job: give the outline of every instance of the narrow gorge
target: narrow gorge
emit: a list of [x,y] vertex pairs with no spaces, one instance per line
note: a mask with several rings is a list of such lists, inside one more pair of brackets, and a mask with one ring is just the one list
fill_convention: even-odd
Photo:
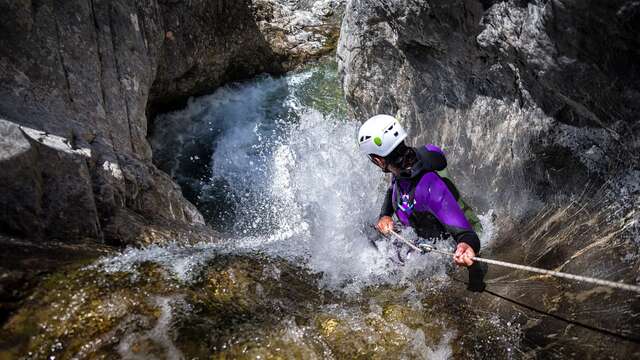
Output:
[[[490,266],[485,293],[470,293],[460,281],[467,275],[442,255],[407,253],[404,264],[396,261],[402,249],[373,230],[388,180],[359,152],[354,138],[362,121],[379,112],[397,117],[408,130],[411,146],[431,142],[445,149],[449,171],[479,214],[485,230],[481,237],[483,257],[633,284],[640,284],[640,27],[640,5],[637,1],[519,0],[257,0],[15,1],[0,1],[0,259],[0,359],[409,358],[632,358],[640,356],[640,297],[633,293]],[[454,241],[438,241],[438,249],[452,250]],[[417,235],[407,228],[402,234],[414,240]]]

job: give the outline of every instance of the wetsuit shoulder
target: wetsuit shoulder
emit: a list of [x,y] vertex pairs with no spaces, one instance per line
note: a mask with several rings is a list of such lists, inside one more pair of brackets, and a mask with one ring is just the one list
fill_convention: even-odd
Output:
[[444,151],[439,147],[435,145],[431,144],[428,144],[424,145],[424,147],[425,149],[431,152],[437,152],[443,155],[444,157]]
[[423,175],[416,186],[415,197],[419,211],[427,211],[433,214],[449,233],[453,236],[457,243],[463,242],[469,245],[478,253],[480,249],[480,243],[479,239],[454,196],[444,181],[435,172],[430,172]]

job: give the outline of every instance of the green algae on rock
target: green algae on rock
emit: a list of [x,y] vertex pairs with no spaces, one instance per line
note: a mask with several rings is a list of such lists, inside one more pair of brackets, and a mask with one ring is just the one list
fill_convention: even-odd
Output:
[[215,256],[202,265],[191,279],[181,279],[158,263],[143,261],[127,270],[108,270],[98,265],[81,268],[71,268],[49,276],[18,312],[13,315],[2,328],[0,358],[107,358],[149,356],[178,358],[251,359],[259,357],[274,359],[295,357],[304,359],[335,358],[360,358],[419,357],[426,352],[438,352],[460,356],[473,353],[473,347],[452,348],[449,343],[455,336],[454,319],[438,292],[424,293],[425,301],[407,293],[407,289],[390,286],[376,286],[366,290],[367,297],[357,298],[321,289],[318,276],[285,261],[255,254],[251,256],[225,255]]

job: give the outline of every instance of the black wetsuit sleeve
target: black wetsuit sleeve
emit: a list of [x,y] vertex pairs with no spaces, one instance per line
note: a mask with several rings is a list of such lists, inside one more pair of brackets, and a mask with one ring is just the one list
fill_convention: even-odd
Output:
[[471,247],[477,255],[480,251],[480,241],[478,235],[472,230],[467,230],[455,228],[448,226],[446,226],[447,231],[452,235],[457,244],[461,243],[465,243]]
[[392,216],[394,213],[393,205],[392,201],[393,191],[393,187],[389,187],[385,195],[379,218],[380,218],[384,216]]

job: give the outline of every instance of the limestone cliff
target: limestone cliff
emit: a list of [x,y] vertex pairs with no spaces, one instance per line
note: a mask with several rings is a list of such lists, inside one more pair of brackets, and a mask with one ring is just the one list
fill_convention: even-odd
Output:
[[194,206],[184,200],[179,189],[168,176],[157,170],[150,162],[151,154],[146,138],[147,124],[145,110],[150,88],[154,80],[163,42],[163,21],[157,1],[90,1],[40,2],[22,1],[0,3],[2,34],[0,38],[0,110],[2,133],[1,218],[2,230],[17,235],[61,240],[104,239],[111,243],[138,243],[154,240],[144,226],[152,224],[203,224],[202,218]]
[[173,109],[184,105],[188,97],[206,94],[228,81],[250,78],[261,72],[276,74],[288,71],[307,61],[332,52],[335,48],[339,32],[341,16],[344,8],[344,0],[289,1],[285,0],[244,0],[238,1],[220,0],[213,3],[208,1],[174,1],[160,1],[160,9],[164,23],[164,41],[154,83],[151,89],[149,108],[151,118],[159,111]]
[[234,1],[160,1],[159,9],[163,20],[163,32],[161,36],[164,40],[151,92],[149,107],[152,113],[183,105],[188,96],[201,95],[231,80],[244,79],[261,72],[279,73],[283,71],[280,58],[273,54],[270,45],[263,37],[254,18],[253,6],[250,0]]

